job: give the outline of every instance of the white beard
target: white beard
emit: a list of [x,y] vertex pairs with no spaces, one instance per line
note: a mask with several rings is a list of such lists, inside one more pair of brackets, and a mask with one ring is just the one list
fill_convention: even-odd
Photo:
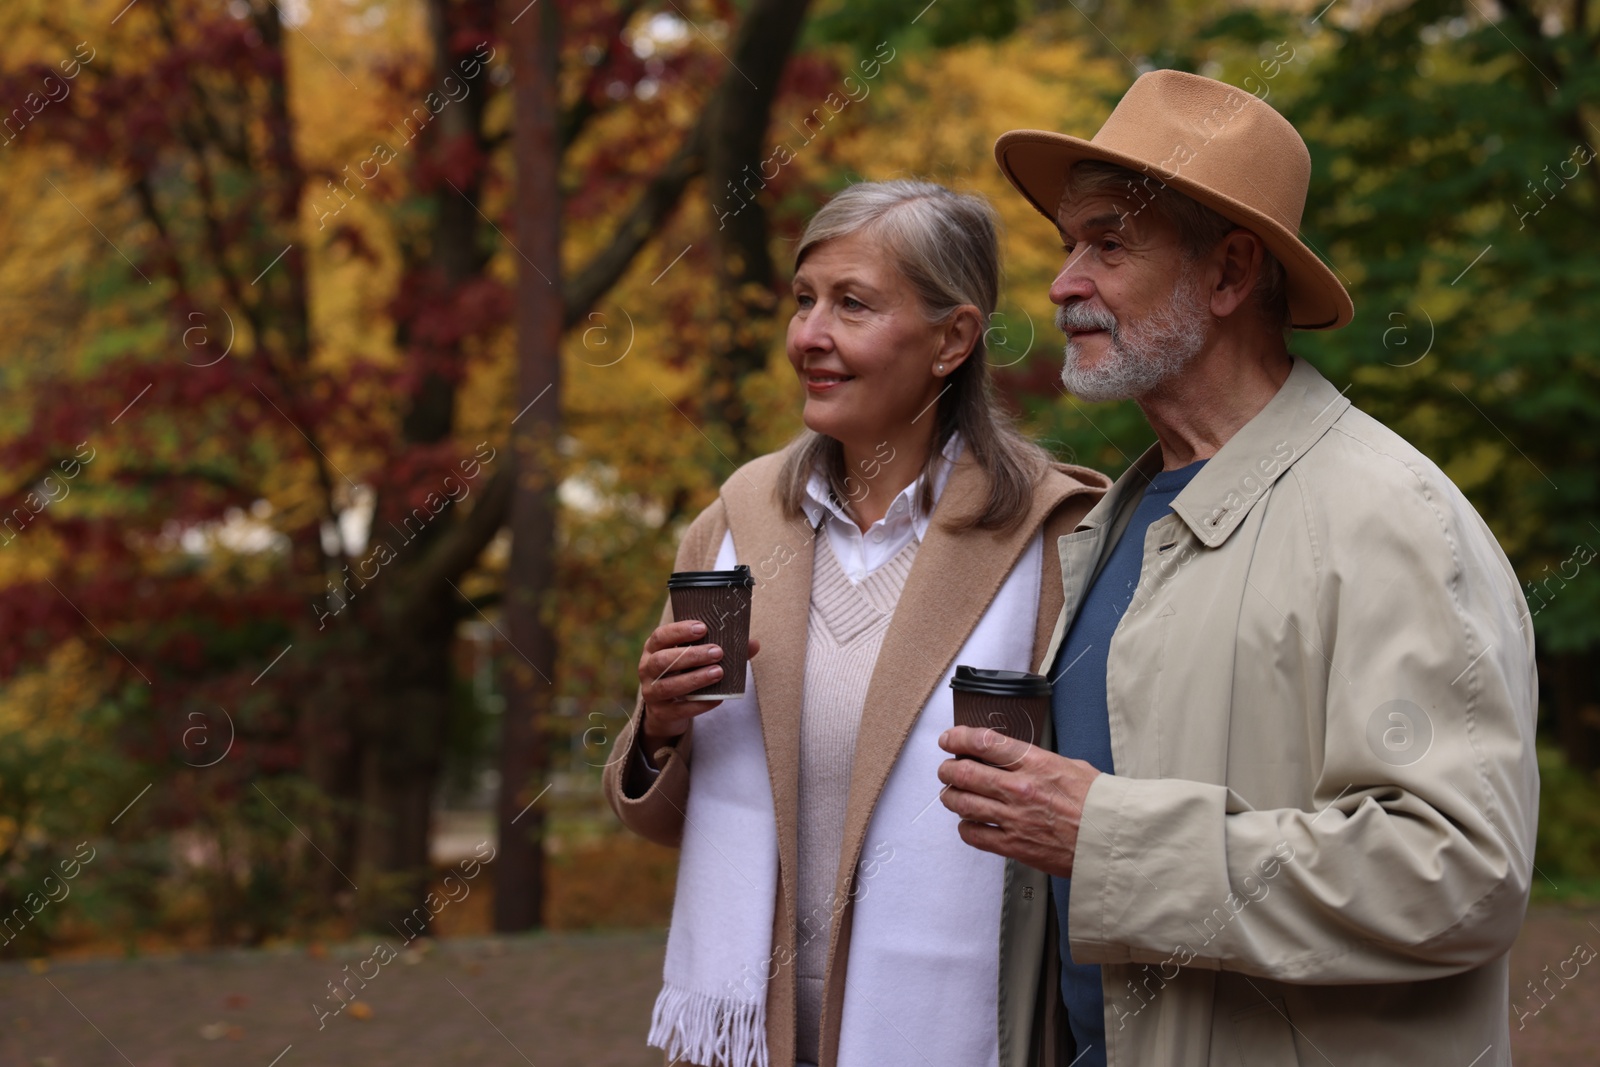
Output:
[[1208,309],[1195,299],[1195,271],[1186,266],[1173,288],[1168,304],[1133,323],[1121,324],[1108,312],[1074,304],[1058,308],[1055,325],[1064,331],[1071,327],[1109,330],[1109,348],[1096,363],[1085,367],[1082,347],[1069,336],[1061,378],[1066,389],[1082,400],[1092,402],[1138,398],[1171,380],[1191,364],[1205,345],[1211,319]]

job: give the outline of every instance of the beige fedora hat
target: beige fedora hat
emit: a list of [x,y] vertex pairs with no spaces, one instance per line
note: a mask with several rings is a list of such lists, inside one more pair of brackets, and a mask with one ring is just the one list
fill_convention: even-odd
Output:
[[1019,130],[1004,133],[995,144],[996,159],[1009,181],[1053,224],[1070,168],[1081,160],[1102,160],[1138,171],[1186,195],[1260,236],[1286,270],[1291,323],[1295,329],[1335,329],[1350,323],[1354,312],[1350,296],[1331,270],[1298,236],[1311,170],[1309,152],[1295,128],[1272,107],[1249,92],[1209,78],[1173,70],[1158,70],[1139,76],[1091,141],[1047,131]]

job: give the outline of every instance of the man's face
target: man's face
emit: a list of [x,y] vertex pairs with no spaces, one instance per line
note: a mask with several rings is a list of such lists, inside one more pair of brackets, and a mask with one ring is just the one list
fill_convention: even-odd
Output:
[[1140,398],[1180,374],[1203,350],[1214,322],[1200,280],[1198,265],[1185,258],[1176,227],[1155,210],[1134,199],[1104,194],[1063,202],[1057,217],[1067,261],[1051,285],[1050,298],[1059,308],[1055,323],[1068,335],[1062,379],[1068,391],[1087,401]]

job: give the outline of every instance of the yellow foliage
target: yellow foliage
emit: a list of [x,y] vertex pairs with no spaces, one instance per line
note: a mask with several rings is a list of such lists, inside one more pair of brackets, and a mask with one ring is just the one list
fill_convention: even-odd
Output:
[[1005,280],[1001,309],[1021,308],[1041,334],[1052,328],[1053,310],[1047,297],[1049,283],[1061,266],[1060,242],[1051,224],[1009,185],[993,159],[993,144],[1000,134],[1013,129],[1041,129],[1090,138],[1135,74],[1125,63],[1095,56],[1075,29],[1042,17],[1024,33],[997,42],[979,41],[925,55],[900,55],[882,89],[867,100],[874,108],[871,121],[851,130],[840,154],[843,164],[869,181],[908,177],[931,180],[986,197],[999,213]]
[[[1059,266],[1059,244],[1048,223],[1006,184],[992,158],[992,142],[1007,128],[1034,127],[1090,134],[1131,79],[1131,72],[1093,56],[1070,32],[1042,30],[1000,42],[977,42],[921,56],[901,52],[871,84],[871,91],[819,128],[809,101],[787,101],[771,124],[779,140],[799,122],[810,142],[793,151],[792,176],[801,188],[829,188],[841,170],[872,180],[914,175],[985,195],[1000,213],[1011,297],[1003,306],[1021,306],[1036,323],[1049,324],[1048,282]],[[716,288],[705,265],[707,235],[716,229],[708,190],[692,185],[673,224],[651,245],[602,305],[571,331],[565,344],[563,401],[574,471],[590,470],[589,483],[624,487],[633,493],[690,488],[702,505],[727,469],[730,448],[698,413],[706,363],[695,356],[725,339],[729,324],[719,320]],[[783,352],[783,331],[794,306],[785,298],[772,327],[767,368],[738,383],[753,416],[753,452],[777,449],[800,427],[801,396]],[[568,263],[582,263],[613,236],[606,225],[569,228],[564,252]],[[675,148],[679,134],[667,132],[642,144],[637,164],[642,171],[657,165]],[[787,275],[791,249],[775,239],[772,253],[782,275]],[[571,172],[580,173],[588,147],[580,147]],[[686,127],[694,116],[674,113],[672,120]]]
[[54,647],[37,669],[20,674],[0,689],[0,735],[37,742],[46,738],[83,739],[88,733],[81,714],[102,694],[107,678],[101,667],[102,658],[81,641],[73,639]]
[[[82,641],[70,640],[52,649],[36,669],[22,673],[0,688],[0,742],[11,751],[38,752],[64,742],[72,752],[103,743],[85,719],[102,695],[108,678],[101,661]],[[21,840],[33,844],[43,831],[29,821],[26,812],[0,812],[0,857],[8,854]]]

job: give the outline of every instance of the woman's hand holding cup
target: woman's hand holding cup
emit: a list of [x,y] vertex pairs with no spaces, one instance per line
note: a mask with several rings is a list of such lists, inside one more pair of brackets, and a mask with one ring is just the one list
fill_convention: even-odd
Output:
[[[662,746],[672,744],[687,731],[694,717],[720,705],[721,700],[685,699],[689,695],[716,683],[722,676],[723,649],[719,645],[695,643],[707,635],[707,626],[696,619],[662,624],[646,640],[638,670],[644,709],[641,727],[647,760]],[[748,657],[755,657],[760,643],[753,638],[748,641]]]

